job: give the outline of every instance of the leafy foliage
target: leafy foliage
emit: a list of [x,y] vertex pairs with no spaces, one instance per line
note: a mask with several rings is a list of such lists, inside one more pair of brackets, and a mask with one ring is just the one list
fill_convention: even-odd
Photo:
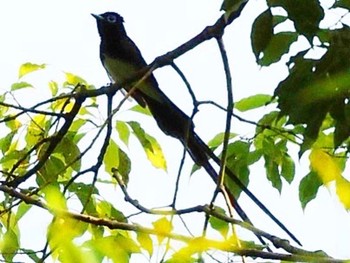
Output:
[[[16,100],[20,93],[37,91],[39,87],[29,81],[31,74],[44,74],[48,66],[44,64],[25,63],[19,67],[18,79],[0,97],[0,167],[2,199],[0,206],[0,242],[1,260],[13,262],[20,253],[25,253],[32,262],[43,262],[49,257],[61,262],[102,262],[107,259],[116,262],[129,262],[133,255],[142,255],[149,260],[164,247],[164,262],[198,262],[204,254],[219,250],[234,255],[245,255],[254,257],[267,248],[252,241],[242,241],[233,224],[237,224],[260,237],[262,232],[245,223],[234,221],[229,208],[220,207],[215,204],[216,191],[211,206],[197,206],[177,211],[176,205],[177,185],[173,203],[165,209],[153,209],[142,206],[142,201],[133,200],[128,191],[132,170],[137,164],[129,154],[133,139],[139,143],[150,165],[157,169],[167,171],[167,162],[161,146],[156,137],[135,120],[116,120],[116,114],[120,109],[120,105],[113,110],[113,103],[109,102],[110,109],[102,119],[98,101],[102,95],[111,96],[110,90],[102,88],[98,89],[77,75],[66,72],[63,81],[50,80],[45,87],[50,95],[46,100],[24,106]],[[235,129],[228,136],[228,144],[224,146],[225,133],[216,134],[207,145],[220,157],[225,156],[225,168],[235,173],[245,187],[254,179],[251,175],[251,167],[255,164],[262,165],[267,179],[275,190],[281,192],[285,184],[295,181],[296,161],[291,148],[298,147],[299,155],[308,154],[310,169],[301,180],[299,186],[299,200],[303,209],[316,197],[319,188],[333,185],[339,200],[346,210],[350,210],[350,181],[343,173],[346,167],[350,142],[349,70],[350,66],[350,29],[341,18],[336,26],[320,26],[326,12],[318,0],[266,0],[266,9],[254,21],[251,33],[252,50],[258,65],[266,67],[278,62],[285,62],[289,72],[287,77],[277,85],[274,94],[256,94],[235,102],[235,117],[240,121],[254,125],[255,131],[251,138]],[[20,223],[33,211],[33,207],[43,208],[53,218],[47,228],[47,243],[42,251],[22,247]],[[184,223],[182,214],[202,213],[205,224],[202,235],[177,234],[176,222],[179,218]],[[140,225],[134,214],[127,215],[122,204],[115,202],[114,195],[105,200],[103,193],[111,186],[124,195],[124,200],[141,214],[149,214],[149,227]],[[238,16],[247,2],[242,0],[224,0],[221,9],[225,11],[224,20],[219,19],[217,24],[226,26]],[[283,240],[278,244],[278,238],[273,234],[272,244],[286,251],[302,251],[293,255],[298,261],[298,256],[325,257],[329,259],[327,255],[296,250]],[[232,178],[224,174],[223,181],[228,187],[228,193],[235,202],[243,191]],[[349,1],[337,0],[332,9],[350,9]],[[149,110],[136,105],[127,111],[150,116]],[[303,38],[309,45],[295,51],[292,45],[297,44]],[[257,117],[252,121],[242,117],[245,113],[252,113]],[[220,240],[212,240],[206,234],[211,231],[218,235]],[[295,28],[284,30],[283,25],[291,21]],[[323,53],[318,57],[311,54],[314,49]]]

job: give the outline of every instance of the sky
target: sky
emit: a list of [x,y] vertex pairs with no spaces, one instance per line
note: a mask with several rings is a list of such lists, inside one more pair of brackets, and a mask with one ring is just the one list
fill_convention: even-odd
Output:
[[[0,2],[0,34],[1,38],[0,53],[0,91],[8,90],[11,84],[17,81],[19,65],[26,62],[46,63],[50,69],[48,78],[60,78],[63,72],[73,72],[97,87],[107,84],[109,80],[99,61],[99,39],[94,18],[89,14],[115,10],[123,16],[128,34],[140,48],[146,60],[150,63],[156,57],[170,51],[200,32],[205,26],[213,24],[221,14],[220,9],[221,1],[193,0],[164,1],[160,0],[141,1],[73,0],[14,0]],[[331,189],[324,188],[320,190],[316,200],[311,202],[303,212],[298,201],[298,183],[307,170],[307,157],[303,157],[300,161],[296,161],[297,169],[297,178],[290,187],[285,181],[282,193],[278,193],[265,178],[263,165],[259,164],[251,170],[251,183],[249,187],[274,214],[291,229],[304,245],[305,250],[324,250],[332,256],[340,258],[350,258],[350,233],[349,214],[344,211]],[[231,66],[235,100],[258,93],[272,93],[277,84],[287,75],[287,70],[283,63],[266,68],[258,67],[251,51],[249,35],[251,25],[255,17],[264,10],[263,0],[251,0],[248,6],[239,19],[227,28],[224,39]],[[152,120],[146,120],[143,124],[150,132],[158,137],[168,160],[168,173],[152,170],[136,145],[129,153],[137,156],[140,166],[134,168],[129,190],[131,195],[142,201],[144,205],[152,207],[170,203],[172,196],[172,185],[175,180],[182,146],[176,141],[162,134],[157,128]],[[225,77],[223,73],[221,60],[216,43],[212,40],[201,45],[175,61],[180,68],[184,71],[199,99],[209,99],[225,105]],[[211,199],[214,186],[204,173],[199,172],[190,177],[187,175],[182,178],[181,191],[183,197],[178,203],[180,207],[186,207],[207,202]],[[162,90],[182,109],[190,114],[192,109],[189,97],[183,96],[185,87],[174,71],[167,67],[156,70],[155,74]],[[202,108],[195,120],[197,131],[206,142],[217,133],[224,130],[224,115],[212,108]],[[242,198],[243,205],[256,223],[257,227],[280,236],[285,237],[248,199]],[[248,137],[252,135],[253,127],[233,121],[233,131]],[[48,91],[39,84],[39,88],[21,100],[29,105]],[[39,216],[31,226],[47,222],[47,218]],[[116,189],[107,189],[104,195],[115,194]],[[21,236],[30,235],[32,228],[28,228]],[[255,118],[255,113],[247,113],[244,117]],[[36,236],[38,243],[42,246],[44,241]],[[30,241],[23,240],[24,244],[34,243],[32,237]],[[148,186],[149,193],[144,194],[144,186]],[[295,148],[293,157],[298,160]],[[126,112],[121,118],[129,117]],[[186,169],[190,169],[190,161]],[[129,102],[128,106],[135,105]]]

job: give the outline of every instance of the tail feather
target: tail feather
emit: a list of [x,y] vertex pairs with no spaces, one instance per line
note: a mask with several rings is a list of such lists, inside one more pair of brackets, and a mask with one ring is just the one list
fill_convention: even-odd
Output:
[[[158,101],[147,95],[142,93],[143,98],[150,110],[158,125],[163,132],[168,135],[179,139],[183,144],[196,164],[203,167],[217,184],[218,176],[209,161],[211,159],[220,166],[222,162],[201,139],[194,131],[194,125],[191,119],[184,113],[170,100],[159,89],[158,91]],[[301,245],[299,241],[259,200],[241,181],[234,172],[226,168],[226,173],[237,186],[267,215],[282,229],[297,243]],[[239,206],[237,201],[228,188],[227,191],[230,195],[232,205],[243,220],[247,222],[251,223],[248,217],[241,207]],[[159,99],[162,98],[162,103]]]

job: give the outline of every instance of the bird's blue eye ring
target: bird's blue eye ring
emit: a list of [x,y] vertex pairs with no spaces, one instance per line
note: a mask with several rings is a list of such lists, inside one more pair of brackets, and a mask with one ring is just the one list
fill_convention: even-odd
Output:
[[111,14],[106,17],[107,21],[111,23],[115,23],[117,21],[117,17],[114,15]]

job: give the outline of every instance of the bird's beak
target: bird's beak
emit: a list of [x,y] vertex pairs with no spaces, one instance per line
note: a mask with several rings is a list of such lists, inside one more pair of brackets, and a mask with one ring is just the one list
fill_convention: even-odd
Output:
[[100,15],[95,14],[91,13],[92,16],[97,20],[103,20],[104,18]]

